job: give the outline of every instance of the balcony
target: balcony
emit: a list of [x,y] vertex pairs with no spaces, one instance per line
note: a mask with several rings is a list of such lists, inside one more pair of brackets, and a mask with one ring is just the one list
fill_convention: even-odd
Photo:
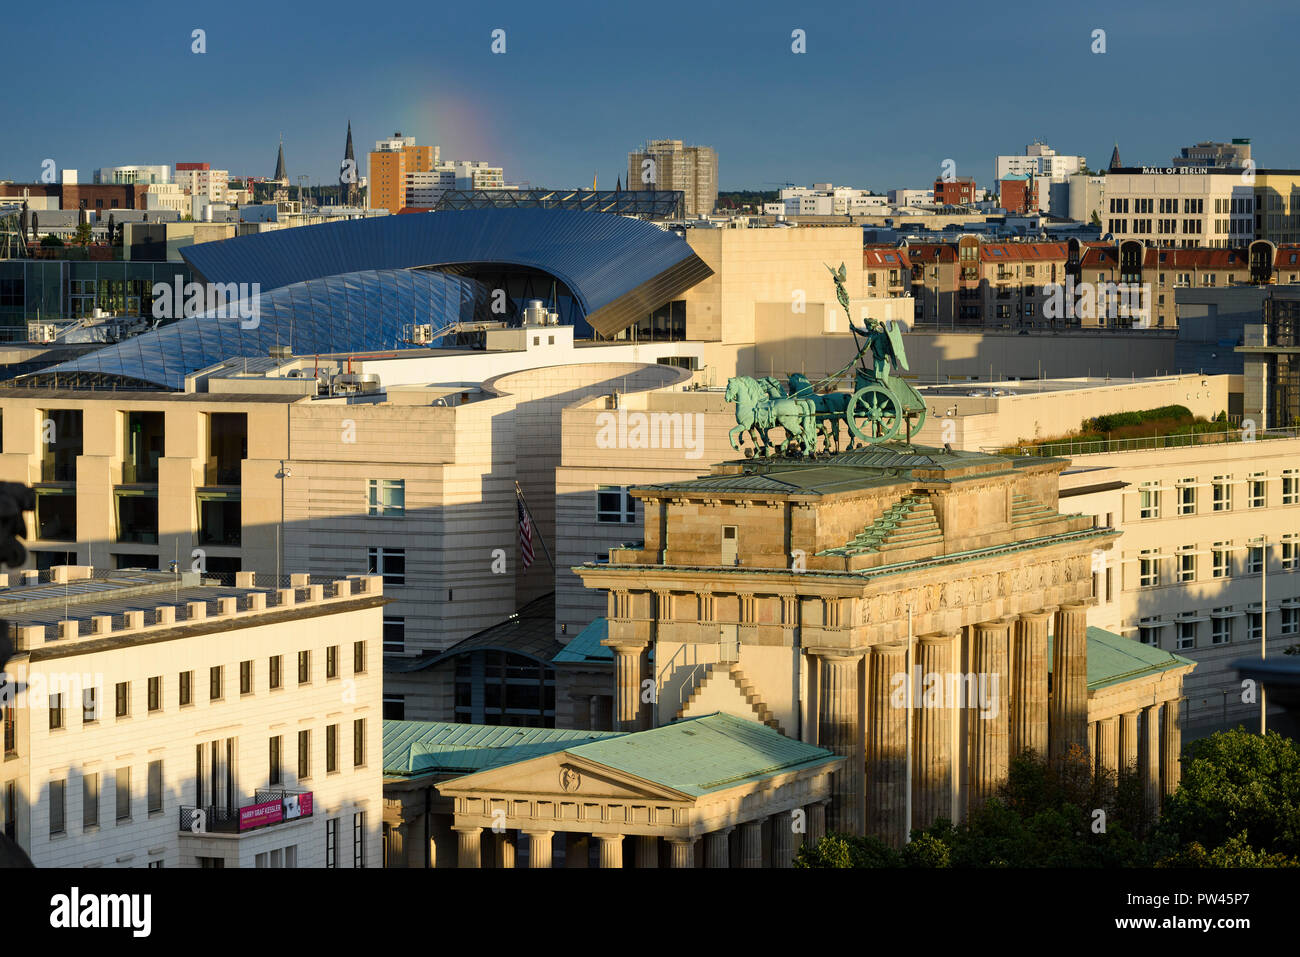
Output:
[[241,834],[280,824],[308,818],[313,815],[313,792],[297,789],[269,788],[256,791],[250,804],[237,808],[182,805],[179,809],[179,832],[185,834]]

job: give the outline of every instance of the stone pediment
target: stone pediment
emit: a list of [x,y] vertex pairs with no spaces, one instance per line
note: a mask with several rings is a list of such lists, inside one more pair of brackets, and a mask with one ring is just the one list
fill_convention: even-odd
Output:
[[449,797],[464,798],[496,796],[515,796],[547,799],[557,802],[660,801],[692,801],[693,797],[669,787],[628,774],[564,752],[558,752],[464,776],[436,785],[440,793]]

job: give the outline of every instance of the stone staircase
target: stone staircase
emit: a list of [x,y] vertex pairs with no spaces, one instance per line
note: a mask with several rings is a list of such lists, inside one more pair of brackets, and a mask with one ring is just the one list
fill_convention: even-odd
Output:
[[752,711],[755,718],[761,723],[783,735],[787,734],[777,720],[774,713],[763,701],[744,673],[735,662],[715,662],[707,665],[704,676],[696,684],[673,720],[681,720],[706,687],[716,676],[726,675],[734,684]]
[[845,545],[828,551],[834,553],[886,552],[943,542],[943,536],[929,496],[912,493],[905,496],[887,509],[882,515]]
[[1061,518],[1060,514],[1049,506],[1040,503],[1023,494],[1013,494],[1011,519],[1012,526],[1017,528],[1041,523]]

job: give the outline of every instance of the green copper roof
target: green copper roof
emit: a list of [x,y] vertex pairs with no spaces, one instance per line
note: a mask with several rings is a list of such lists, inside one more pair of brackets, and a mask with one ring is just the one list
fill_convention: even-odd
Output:
[[676,722],[651,730],[623,735],[564,749],[566,753],[696,797],[748,782],[756,782],[774,775],[839,760],[833,752],[785,737],[767,726],[720,712]]
[[409,777],[439,773],[465,774],[493,768],[564,749],[568,746],[618,735],[614,732],[480,725],[439,722],[384,720],[383,725],[383,773],[387,776]]
[[604,616],[596,618],[551,659],[555,663],[581,663],[595,661],[613,662],[613,650],[599,643],[608,637],[608,625],[607,620]]
[[[1087,629],[1087,686],[1090,691],[1156,674],[1172,669],[1196,664],[1193,660],[1090,625]],[[1053,636],[1048,636],[1048,666],[1051,671]]]

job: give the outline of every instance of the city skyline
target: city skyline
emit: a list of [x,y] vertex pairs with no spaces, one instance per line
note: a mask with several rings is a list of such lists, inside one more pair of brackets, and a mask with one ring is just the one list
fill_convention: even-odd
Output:
[[[1250,136],[1261,167],[1295,166],[1300,134],[1272,125],[1281,101],[1268,95],[1243,99],[1227,82],[1203,81],[1193,95],[1181,77],[1188,64],[1248,60],[1255,70],[1280,69],[1295,12],[1273,3],[1259,11],[1274,27],[1264,32],[1224,24],[1212,34],[1198,34],[1196,5],[1179,7],[1179,17],[1110,5],[1070,12],[1013,4],[1003,19],[971,26],[961,41],[916,28],[902,9],[869,12],[754,4],[741,15],[714,9],[656,7],[656,16],[676,30],[672,69],[662,68],[663,34],[642,29],[637,13],[577,4],[571,17],[510,4],[487,15],[452,11],[440,15],[440,30],[393,33],[362,19],[341,33],[287,27],[268,37],[232,26],[258,8],[237,2],[220,19],[164,8],[153,15],[140,62],[159,70],[150,109],[123,111],[120,85],[88,83],[84,72],[46,74],[50,63],[86,50],[79,29],[12,50],[13,69],[42,76],[0,147],[0,179],[38,181],[45,158],[86,178],[94,168],[132,163],[210,162],[236,175],[270,176],[281,134],[291,182],[336,183],[349,118],[356,141],[365,145],[399,130],[456,158],[485,159],[506,169],[509,181],[556,188],[613,184],[624,173],[627,153],[650,138],[673,138],[717,149],[721,190],[829,182],[880,189],[925,185],[952,158],[958,174],[989,182],[993,155],[1019,150],[1036,137],[1103,168],[1115,141],[1129,164],[1165,164],[1181,145]],[[77,5],[76,21],[111,47],[138,32],[95,9]],[[1015,73],[971,64],[1010,45]],[[1036,28],[1027,43],[1003,29],[1031,10]],[[35,10],[14,13],[15,36],[41,29]],[[337,23],[343,7],[330,1],[313,8],[319,23]],[[805,30],[807,53],[792,53],[792,31]],[[1106,53],[1092,53],[1096,29],[1105,30]],[[491,52],[496,29],[504,29],[504,54]],[[204,53],[193,53],[195,30],[203,30]],[[1128,105],[1144,102],[1160,105],[1148,115]],[[933,23],[959,7],[941,3]],[[971,90],[968,68],[983,76]]]

